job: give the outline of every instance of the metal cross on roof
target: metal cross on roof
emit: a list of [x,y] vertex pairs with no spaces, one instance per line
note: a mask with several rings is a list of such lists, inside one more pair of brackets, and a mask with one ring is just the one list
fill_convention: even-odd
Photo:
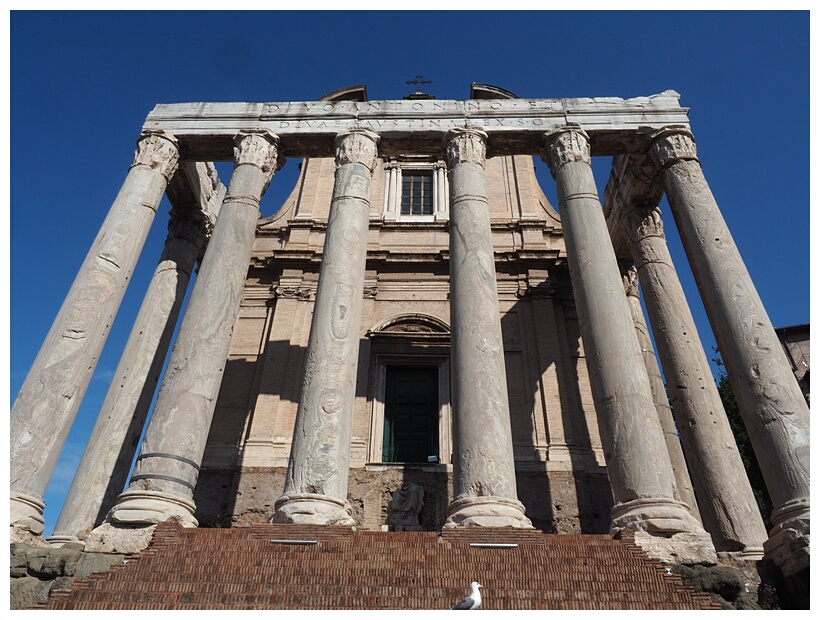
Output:
[[416,75],[414,80],[407,80],[406,84],[410,85],[414,85],[431,84],[433,80],[424,80],[422,75]]

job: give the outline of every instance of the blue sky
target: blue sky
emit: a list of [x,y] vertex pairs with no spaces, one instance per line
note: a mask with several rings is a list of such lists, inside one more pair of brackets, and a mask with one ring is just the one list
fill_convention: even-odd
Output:
[[[12,12],[10,16],[10,39],[9,395],[11,404],[127,172],[142,122],[157,102],[312,100],[343,86],[366,83],[370,99],[398,99],[413,91],[405,82],[420,73],[433,82],[425,90],[440,99],[467,99],[471,81],[497,85],[523,97],[642,96],[673,89],[681,93],[681,105],[691,108],[690,118],[704,172],[775,327],[809,322],[809,80],[809,12],[468,12],[464,11],[368,12]],[[46,497],[47,535],[55,521],[165,239],[168,203],[164,200]],[[666,234],[708,354],[715,342],[665,204]],[[276,177],[263,201],[263,216],[272,214],[290,192],[298,168],[293,160]],[[536,161],[544,191],[555,205],[555,189],[544,163]],[[601,194],[609,172],[605,160],[595,167]]]

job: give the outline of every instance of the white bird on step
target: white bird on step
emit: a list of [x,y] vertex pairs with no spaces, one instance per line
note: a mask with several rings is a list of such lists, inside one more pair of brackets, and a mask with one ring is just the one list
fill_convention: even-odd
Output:
[[471,593],[461,601],[450,609],[455,610],[469,610],[476,609],[481,605],[482,601],[481,595],[479,589],[483,587],[482,585],[475,581],[471,583]]

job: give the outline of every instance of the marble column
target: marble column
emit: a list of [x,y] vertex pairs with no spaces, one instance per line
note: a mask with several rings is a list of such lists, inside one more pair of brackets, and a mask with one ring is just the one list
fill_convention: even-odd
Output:
[[189,206],[184,210],[175,207],[171,212],[168,235],[162,255],[149,285],[133,327],[65,501],[52,535],[47,540],[51,545],[60,546],[67,542],[76,542],[102,521],[124,487],[150,407],[195,264],[206,237],[207,223],[204,213]]
[[741,413],[775,508],[771,518],[773,527],[764,546],[766,557],[775,561],[787,577],[809,567],[809,455],[810,451],[809,410],[767,314],[702,172],[692,135],[687,130],[673,127],[657,133],[650,148],[650,158],[661,172],[667,197],[702,298]]
[[692,462],[699,465],[692,470],[692,479],[699,501],[703,525],[712,536],[717,552],[737,553],[750,557],[762,557],[766,531],[706,356],[691,313],[666,243],[660,211],[656,208],[635,206],[625,217],[625,228],[643,291],[646,305],[665,375],[672,406],[685,450]]
[[168,182],[177,168],[179,153],[176,137],[164,132],[144,132],[137,143],[137,149],[126,179],[109,212],[40,350],[11,410],[10,435],[10,479],[12,542],[43,532],[43,496],[92,375]]
[[450,179],[450,289],[451,325],[451,390],[454,438],[454,498],[444,527],[469,526],[506,526],[528,528],[532,526],[517,495],[503,344],[484,166],[486,155],[487,134],[477,129],[465,128],[450,130],[445,136],[445,147]]
[[545,134],[545,158],[557,183],[557,191],[568,263],[605,458],[615,504],[612,510],[611,534],[627,529],[633,532],[637,543],[652,557],[668,561],[687,562],[715,561],[715,553],[709,537],[689,512],[686,505],[674,499],[673,474],[661,427],[656,414],[646,370],[593,177],[588,136],[578,127],[563,127]]
[[662,430],[674,475],[675,489],[674,497],[688,506],[691,514],[697,519],[702,522],[690,476],[686,463],[677,428],[667,396],[666,390],[641,304],[638,287],[638,271],[633,265],[627,266],[621,265],[622,280],[644,360],[656,410]]
[[347,499],[350,452],[360,338],[372,172],[376,164],[378,135],[357,127],[336,137],[336,175],[308,344],[300,401],[298,406],[284,493],[276,502],[270,522],[355,525]]
[[236,137],[235,166],[226,195],[195,282],[128,488],[119,497],[102,526],[144,526],[175,518],[188,527],[197,525],[193,495],[227,356],[250,261],[259,213],[259,202],[281,158],[279,154],[278,137],[268,131],[243,131]]

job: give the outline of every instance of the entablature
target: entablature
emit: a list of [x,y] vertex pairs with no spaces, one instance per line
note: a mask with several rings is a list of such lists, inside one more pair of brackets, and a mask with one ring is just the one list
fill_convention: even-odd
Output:
[[592,155],[613,155],[637,150],[647,142],[649,133],[669,125],[689,126],[688,109],[679,106],[679,93],[669,90],[656,95],[626,99],[612,97],[545,99],[418,100],[338,101],[248,103],[186,103],[157,105],[147,117],[143,130],[165,130],[178,138],[183,159],[204,161],[227,161],[233,159],[234,137],[240,130],[269,130],[279,136],[283,150],[288,157],[328,157],[334,154],[334,138],[339,133],[359,126],[380,134],[380,156],[443,154],[443,135],[453,127],[476,126],[488,134],[488,156],[523,154],[537,155],[542,151],[543,133],[562,126],[577,124],[589,135]]

